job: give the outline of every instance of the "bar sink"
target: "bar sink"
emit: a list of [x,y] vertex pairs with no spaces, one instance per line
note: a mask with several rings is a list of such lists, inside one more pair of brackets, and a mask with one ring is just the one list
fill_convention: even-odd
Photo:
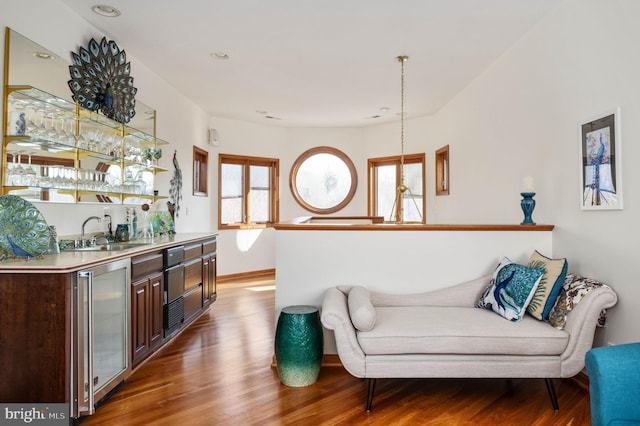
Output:
[[68,251],[84,252],[89,251],[120,251],[125,250],[136,247],[145,246],[149,243],[106,243],[108,244],[103,244],[92,246],[72,248],[68,249]]

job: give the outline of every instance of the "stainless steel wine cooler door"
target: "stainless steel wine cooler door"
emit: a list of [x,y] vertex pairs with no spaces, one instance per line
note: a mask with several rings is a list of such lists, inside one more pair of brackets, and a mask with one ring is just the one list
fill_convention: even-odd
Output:
[[130,313],[130,259],[124,259],[78,272],[77,281],[76,352],[75,368],[77,377],[74,402],[75,406],[72,410],[76,417],[93,413],[96,402],[121,382],[130,370],[129,347]]

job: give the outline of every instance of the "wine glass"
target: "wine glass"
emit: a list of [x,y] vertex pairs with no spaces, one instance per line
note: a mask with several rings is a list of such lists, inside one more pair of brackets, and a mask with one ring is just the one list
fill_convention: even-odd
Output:
[[28,159],[28,165],[24,170],[23,181],[25,186],[32,186],[36,183],[37,179],[37,173],[32,166],[31,160],[32,158],[32,153],[30,150],[28,153],[27,151]]
[[41,137],[45,134],[44,119],[43,112],[39,108],[37,104],[30,104],[26,109],[26,129],[29,135],[35,138]]
[[[13,155],[13,167],[10,173],[11,177],[10,178],[10,182],[12,186],[22,186],[24,179],[24,170],[21,164],[21,157],[22,151],[17,151],[11,155]],[[16,157],[18,161],[16,162]]]
[[48,188],[52,186],[51,175],[51,166],[46,165],[42,165],[41,168],[41,175],[39,179],[38,180],[38,186],[42,187],[43,188]]

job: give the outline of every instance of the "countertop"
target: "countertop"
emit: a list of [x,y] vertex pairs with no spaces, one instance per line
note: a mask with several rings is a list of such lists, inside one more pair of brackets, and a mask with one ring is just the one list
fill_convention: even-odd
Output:
[[65,273],[72,272],[112,261],[156,251],[168,247],[210,239],[217,236],[215,232],[209,233],[180,233],[151,240],[139,239],[131,242],[140,243],[148,243],[148,245],[136,245],[124,250],[114,251],[64,251],[59,254],[48,254],[40,259],[33,258],[27,259],[11,259],[0,262],[0,273]]

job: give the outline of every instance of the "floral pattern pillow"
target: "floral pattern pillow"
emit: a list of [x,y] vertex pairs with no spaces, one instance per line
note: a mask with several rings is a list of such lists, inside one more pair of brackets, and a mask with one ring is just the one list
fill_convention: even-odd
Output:
[[[549,323],[554,327],[560,329],[564,328],[566,321],[566,316],[581,300],[588,292],[596,288],[607,286],[599,281],[572,274],[567,274],[558,298],[549,316]],[[600,328],[604,326],[606,318],[606,310],[603,310],[600,314],[597,324]]]

